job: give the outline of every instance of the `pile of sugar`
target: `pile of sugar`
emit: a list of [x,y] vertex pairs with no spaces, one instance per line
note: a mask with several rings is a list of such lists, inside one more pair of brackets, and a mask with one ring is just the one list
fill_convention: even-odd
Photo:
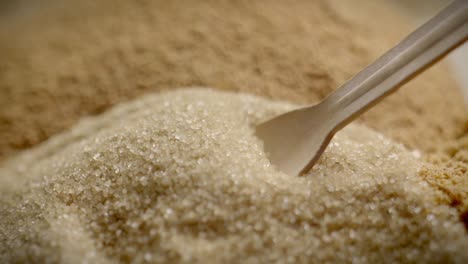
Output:
[[[24,8],[3,8],[5,16],[0,15],[0,131],[0,161],[38,144],[74,125],[81,117],[101,113],[117,103],[128,101],[145,94],[164,91],[183,86],[207,86],[225,90],[250,93],[278,100],[285,100],[297,103],[316,103],[414,30],[399,10],[393,10],[391,1],[358,0],[352,1],[309,0],[281,1],[224,1],[214,0],[194,1],[138,0],[102,0],[58,1],[54,0],[28,1],[5,0]],[[422,169],[420,173],[428,183],[442,192],[439,202],[457,208],[468,229],[468,153],[468,116],[460,91],[444,65],[440,62],[359,118],[364,124],[409,147],[420,150],[423,158],[433,164]]]
[[293,105],[269,101],[248,95],[224,93],[199,88],[153,95],[119,106],[100,116],[83,121],[69,131],[22,155],[3,164],[0,170],[0,262],[80,262],[84,260],[93,263],[121,262],[188,263],[226,262],[259,263],[305,263],[330,261],[375,262],[462,262],[467,260],[468,238],[455,209],[436,203],[436,191],[416,175],[421,163],[406,149],[365,127],[350,125],[337,135],[317,165],[305,177],[292,177],[277,171],[269,162],[258,139],[254,135],[253,126],[262,120],[291,109]]

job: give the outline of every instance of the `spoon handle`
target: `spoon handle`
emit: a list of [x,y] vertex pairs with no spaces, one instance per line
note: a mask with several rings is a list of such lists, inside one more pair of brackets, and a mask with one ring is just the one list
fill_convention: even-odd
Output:
[[334,112],[332,120],[335,132],[339,130],[366,110],[422,71],[468,39],[468,0],[456,0],[438,14],[415,31],[373,63],[360,72],[325,99],[323,103],[327,105],[327,108]]

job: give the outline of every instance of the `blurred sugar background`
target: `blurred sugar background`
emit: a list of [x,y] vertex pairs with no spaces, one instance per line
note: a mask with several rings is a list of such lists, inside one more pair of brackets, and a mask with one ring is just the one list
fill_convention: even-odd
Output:
[[[382,1],[391,3],[401,10],[401,13],[407,16],[414,23],[413,27],[415,28],[423,23],[432,16],[442,9],[452,1],[448,0],[378,0],[374,2],[377,4]],[[466,43],[454,51],[446,58],[443,59],[451,65],[455,77],[460,84],[464,94],[466,105],[468,108],[468,43]],[[0,17],[7,17],[12,14],[16,14],[20,12],[33,12],[37,8],[41,8],[41,4],[58,0],[0,0]]]
[[[400,8],[414,23],[415,27],[423,23],[432,16],[451,2],[448,0],[386,0],[392,2]],[[454,51],[444,60],[447,60],[452,67],[452,69],[456,78],[463,90],[465,98],[465,105],[468,106],[468,43],[466,43]]]

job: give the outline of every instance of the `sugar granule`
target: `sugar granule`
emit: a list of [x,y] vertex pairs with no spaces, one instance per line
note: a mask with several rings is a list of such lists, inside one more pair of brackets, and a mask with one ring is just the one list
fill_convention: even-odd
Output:
[[437,191],[419,178],[417,172],[422,164],[412,152],[366,127],[352,124],[338,133],[316,166],[305,177],[293,177],[279,172],[269,162],[258,139],[254,135],[254,125],[261,121],[297,106],[274,102],[248,95],[217,92],[204,89],[190,89],[149,96],[121,105],[98,117],[84,120],[69,131],[53,138],[41,146],[3,164],[0,173],[0,262],[82,262],[105,263],[109,262],[196,263],[226,262],[231,263],[300,263],[342,261],[357,263],[392,262],[462,262],[467,260],[468,238],[455,210],[437,203]]

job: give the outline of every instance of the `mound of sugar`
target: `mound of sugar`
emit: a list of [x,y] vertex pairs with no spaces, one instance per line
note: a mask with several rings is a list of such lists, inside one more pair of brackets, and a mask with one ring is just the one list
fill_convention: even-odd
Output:
[[98,117],[84,120],[71,130],[50,140],[45,144],[3,164],[0,173],[0,262],[43,261],[70,262],[86,260],[94,263],[119,262],[200,262],[287,263],[337,261],[370,262],[386,261],[453,262],[467,260],[468,238],[455,210],[436,203],[437,193],[416,175],[421,162],[401,146],[362,126],[350,125],[337,135],[317,165],[305,177],[292,177],[277,171],[269,162],[253,129],[256,123],[295,107],[247,95],[193,89],[149,96],[117,107]]

